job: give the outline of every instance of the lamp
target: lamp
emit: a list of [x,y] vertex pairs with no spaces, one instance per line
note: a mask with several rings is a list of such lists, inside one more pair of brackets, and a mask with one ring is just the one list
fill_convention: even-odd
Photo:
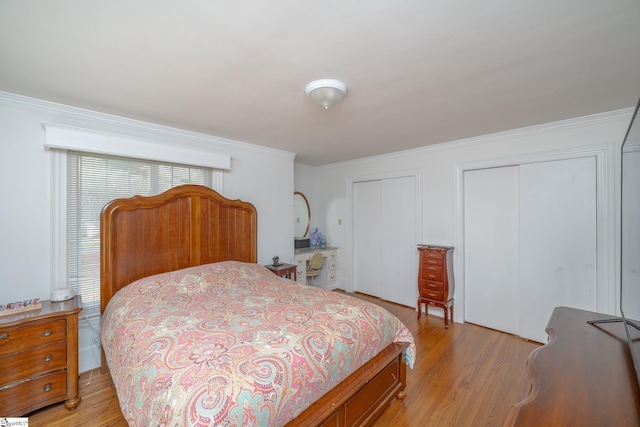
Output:
[[329,79],[320,79],[312,82],[306,85],[305,90],[306,93],[312,101],[322,106],[326,109],[342,100],[346,94],[347,90],[347,86],[343,83],[337,80]]

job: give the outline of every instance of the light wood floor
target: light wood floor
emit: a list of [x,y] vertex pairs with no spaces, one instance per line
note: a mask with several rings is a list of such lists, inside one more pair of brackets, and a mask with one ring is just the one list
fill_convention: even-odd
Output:
[[[530,384],[525,369],[527,357],[539,344],[526,341],[511,335],[470,324],[453,324],[445,330],[442,318],[423,315],[418,321],[416,313],[413,309],[358,294],[361,298],[373,300],[388,309],[404,322],[414,335],[417,349],[417,362],[413,370],[407,369],[407,398],[402,402],[394,401],[375,423],[375,427],[400,426],[501,426],[511,406],[524,398],[528,393]],[[83,373],[80,378],[80,392],[82,400],[77,410],[67,411],[62,404],[50,406],[28,415],[30,427],[46,426],[51,427],[92,426],[127,426],[122,416],[109,374],[103,375],[97,370],[92,373]]]

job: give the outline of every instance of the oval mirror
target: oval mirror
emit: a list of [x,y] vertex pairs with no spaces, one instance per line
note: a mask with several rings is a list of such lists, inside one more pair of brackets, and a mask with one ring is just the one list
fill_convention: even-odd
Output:
[[306,198],[303,193],[299,192],[294,192],[294,237],[300,238],[302,237],[306,237],[309,229],[310,223],[310,209],[309,204]]

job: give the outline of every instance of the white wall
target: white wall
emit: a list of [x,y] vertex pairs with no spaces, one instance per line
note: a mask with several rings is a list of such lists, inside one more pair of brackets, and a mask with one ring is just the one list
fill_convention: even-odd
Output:
[[[51,226],[50,211],[51,177],[50,152],[44,149],[45,135],[42,122],[61,124],[137,137],[155,141],[205,148],[231,156],[231,170],[224,173],[222,194],[228,198],[245,200],[254,204],[258,213],[258,263],[267,264],[276,253],[284,260],[293,257],[292,205],[294,169],[293,164],[294,154],[244,143],[103,114],[0,92],[0,179],[2,183],[2,206],[0,210],[0,301],[11,302],[33,298],[49,299],[50,293]],[[90,369],[98,359],[93,343],[96,332],[81,322],[80,339],[80,372]]]
[[[449,245],[455,245],[456,231],[456,170],[458,166],[473,162],[582,149],[589,147],[606,145],[612,148],[613,158],[610,163],[615,170],[606,172],[618,177],[619,149],[631,116],[632,109],[618,111],[457,141],[374,157],[313,168],[305,165],[296,165],[296,188],[299,180],[314,183],[313,192],[309,201],[315,214],[315,223],[325,230],[333,245],[340,246],[339,259],[339,288],[349,289],[348,282],[350,275],[348,237],[350,214],[347,201],[347,183],[361,177],[368,177],[419,169],[422,173],[422,242]],[[611,198],[612,210],[618,206],[617,195]],[[617,245],[611,245],[613,252]],[[620,184],[615,177],[615,185]]]

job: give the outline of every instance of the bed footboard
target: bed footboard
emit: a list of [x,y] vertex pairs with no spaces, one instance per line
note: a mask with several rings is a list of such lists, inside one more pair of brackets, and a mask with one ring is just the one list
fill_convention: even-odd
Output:
[[408,345],[407,343],[395,343],[390,345],[365,365],[357,370],[341,383],[291,421],[287,426],[299,425],[316,426],[368,426],[372,424],[394,398],[401,401],[406,397],[406,363],[404,357],[404,351]]

